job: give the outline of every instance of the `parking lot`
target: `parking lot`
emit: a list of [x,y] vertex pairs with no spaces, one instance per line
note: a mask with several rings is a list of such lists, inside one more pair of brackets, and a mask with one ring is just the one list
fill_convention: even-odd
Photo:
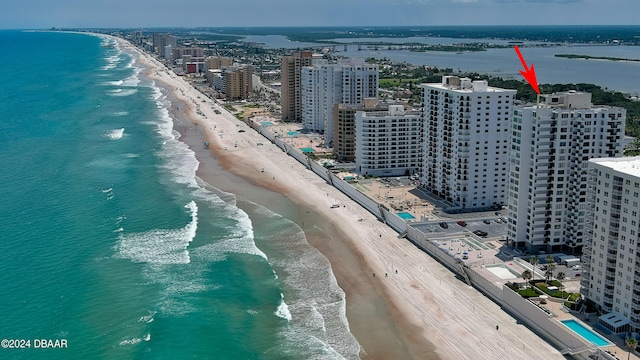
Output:
[[[491,218],[486,218],[482,219],[478,218],[461,220],[466,223],[466,226],[462,226],[458,224],[459,220],[443,219],[420,223],[413,223],[412,226],[418,229],[422,232],[428,235],[435,235],[435,237],[444,237],[455,234],[466,233],[477,238],[483,238],[473,233],[474,231],[479,230],[486,232],[487,234],[484,238],[504,238],[506,231],[506,223],[499,217],[495,217]],[[442,223],[446,224],[446,228],[440,224]]]

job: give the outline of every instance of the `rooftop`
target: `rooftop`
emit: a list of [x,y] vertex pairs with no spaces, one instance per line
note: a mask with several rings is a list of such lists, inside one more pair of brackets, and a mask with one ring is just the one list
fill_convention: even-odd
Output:
[[499,88],[488,86],[488,82],[485,80],[472,80],[469,78],[460,78],[456,76],[442,76],[442,83],[424,83],[419,86],[425,88],[427,87],[432,88],[436,88],[444,90],[450,90],[465,93],[477,93],[498,92],[511,93],[515,94],[517,90]]
[[640,177],[640,155],[635,157],[630,157],[608,158],[595,158],[588,161],[605,166],[622,173],[637,177]]

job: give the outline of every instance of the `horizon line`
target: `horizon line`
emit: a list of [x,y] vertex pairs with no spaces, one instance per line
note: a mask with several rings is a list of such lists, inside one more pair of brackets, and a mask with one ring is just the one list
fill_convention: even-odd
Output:
[[40,30],[63,29],[177,29],[200,29],[204,28],[223,29],[246,29],[269,28],[324,28],[328,29],[333,28],[431,28],[463,28],[486,27],[561,27],[565,28],[578,27],[640,27],[640,24],[573,24],[569,25],[565,24],[502,24],[498,25],[478,24],[473,25],[272,25],[250,26],[237,25],[229,26],[207,26],[203,25],[193,26],[117,26],[64,26],[32,27],[0,28],[0,30]]

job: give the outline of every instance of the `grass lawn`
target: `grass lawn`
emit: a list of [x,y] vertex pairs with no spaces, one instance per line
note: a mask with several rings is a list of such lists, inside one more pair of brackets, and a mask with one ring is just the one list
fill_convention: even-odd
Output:
[[531,297],[535,297],[539,296],[539,293],[534,289],[530,287],[527,288],[518,290],[518,292],[521,296],[526,298]]
[[548,286],[554,286],[559,287],[559,281],[557,285],[552,282],[552,284],[548,285],[544,282],[539,282],[535,284],[536,287],[544,292],[549,295],[553,297],[564,299],[568,297],[569,293],[565,291],[562,291],[558,290],[552,291],[548,289]]

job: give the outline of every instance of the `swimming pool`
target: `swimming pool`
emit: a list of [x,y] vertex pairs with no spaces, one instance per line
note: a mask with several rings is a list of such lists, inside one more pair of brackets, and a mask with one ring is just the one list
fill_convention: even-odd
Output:
[[587,328],[577,321],[572,319],[567,320],[561,320],[560,322],[574,332],[589,342],[594,344],[599,347],[612,345],[612,343],[591,330]]
[[267,121],[263,121],[259,123],[264,127],[268,127],[267,126],[273,125],[273,122]]
[[400,212],[396,214],[402,218],[402,219],[407,220],[411,220],[416,218],[411,214],[407,212]]
[[287,134],[289,136],[296,136],[300,133],[297,131],[288,131]]

